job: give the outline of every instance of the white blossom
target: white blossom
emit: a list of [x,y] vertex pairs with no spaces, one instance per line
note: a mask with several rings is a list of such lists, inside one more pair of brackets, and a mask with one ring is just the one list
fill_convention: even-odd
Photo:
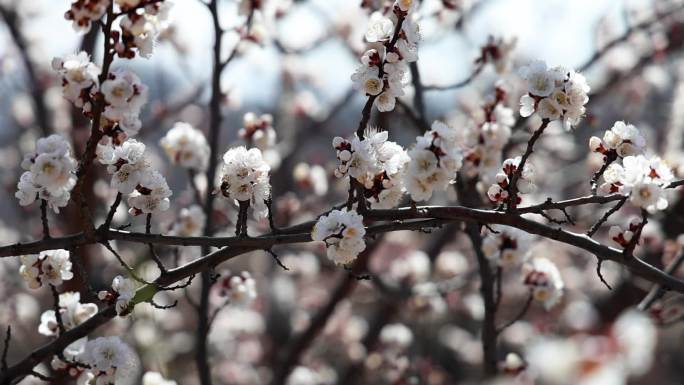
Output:
[[79,32],[86,32],[90,30],[92,23],[100,20],[105,13],[110,2],[110,0],[81,0],[79,1],[73,1],[69,10],[64,14],[65,19],[72,20],[72,27]]
[[510,267],[519,265],[526,261],[529,255],[529,251],[531,244],[531,238],[529,234],[523,231],[514,228],[502,227],[495,230],[499,233],[489,232],[483,239],[482,249],[488,259],[499,266],[506,267]]
[[146,372],[142,378],[142,385],[177,385],[177,381],[169,380],[165,379],[160,373],[156,372]]
[[390,208],[396,206],[403,195],[404,190],[403,181],[403,172],[409,158],[405,150],[399,145],[388,140],[388,133],[371,127],[365,131],[363,141],[355,135],[350,141],[339,137],[334,137],[333,146],[337,152],[338,165],[335,171],[335,176],[339,178],[349,175],[356,179],[364,188],[364,193],[373,208]]
[[293,170],[293,178],[301,188],[312,189],[315,195],[320,196],[324,196],[328,191],[328,174],[322,166],[318,165],[311,165],[301,162],[296,165]]
[[623,157],[622,165],[618,163],[611,163],[603,174],[604,182],[599,188],[602,193],[618,193],[629,194],[629,201],[634,205],[652,212],[663,210],[668,207],[667,193],[666,188],[674,178],[671,168],[657,156],[649,157],[639,155]]
[[424,201],[430,199],[434,190],[445,190],[455,178],[462,165],[463,156],[457,142],[456,131],[442,122],[434,121],[430,129],[423,136],[417,137],[416,144],[408,153],[410,159],[405,174],[405,186],[414,201]]
[[[497,97],[494,102],[484,106],[484,111],[492,111],[484,116],[484,121],[479,121],[474,118],[461,116],[453,124],[459,127],[458,136],[458,142],[463,151],[463,166],[460,173],[470,178],[477,178],[484,183],[491,183],[502,162],[501,156],[503,148],[510,139],[512,126],[515,122],[513,115],[513,110],[503,105]],[[504,93],[505,91],[498,89],[496,93]]]
[[98,77],[101,71],[99,67],[90,61],[90,58],[87,53],[82,51],[76,54],[70,54],[63,58],[56,57],[52,61],[52,67],[61,77],[63,96],[78,108],[82,108],[86,112],[90,111],[92,95],[98,91],[99,81]]
[[303,366],[296,366],[292,371],[287,378],[286,385],[318,385],[322,383],[321,381],[322,379],[320,374],[313,370],[307,367]]
[[623,157],[642,154],[646,146],[646,141],[638,129],[633,125],[624,123],[623,121],[617,121],[610,130],[606,131],[603,137],[603,141],[593,136],[590,140],[590,146],[593,151],[606,154],[608,150],[615,150],[618,156]]
[[[86,321],[97,313],[98,309],[97,305],[92,303],[80,303],[80,293],[76,292],[66,292],[59,295],[59,310],[63,326],[66,330],[70,330]],[[38,328],[38,332],[43,335],[50,336],[57,336],[59,331],[59,327],[54,310],[47,310],[41,314],[41,322]]]
[[270,198],[269,166],[262,157],[262,152],[258,149],[254,148],[247,150],[244,146],[234,148],[230,149],[224,154],[223,159],[224,163],[221,172],[221,181],[220,190],[225,197],[243,202],[251,202],[251,204],[259,215],[263,215],[266,211],[265,201]]
[[143,174],[135,190],[128,198],[127,202],[130,207],[129,211],[132,215],[149,214],[158,213],[162,211],[166,211],[170,205],[169,197],[173,194],[169,188],[165,178],[158,172],[154,170],[150,170]]
[[564,283],[560,274],[555,264],[546,258],[534,258],[529,262],[524,264],[522,269],[524,280],[524,284],[530,288],[534,300],[542,303],[547,310],[551,308],[559,302],[563,294]]
[[585,105],[588,101],[588,93],[590,89],[584,76],[574,71],[559,67],[549,69],[543,61],[535,61],[520,69],[521,77],[528,82],[528,92],[521,97],[520,102],[521,107],[520,112],[521,116],[525,117],[537,112],[541,118],[551,121],[560,120],[568,128],[577,125],[585,112]]
[[240,137],[247,140],[263,152],[274,147],[276,143],[277,135],[273,125],[273,117],[269,114],[263,114],[259,116],[252,112],[247,112],[243,118],[243,128],[240,129],[238,133]]
[[[506,159],[503,163],[501,170],[495,177],[495,183],[490,186],[487,192],[489,198],[492,202],[505,203],[509,197],[508,188],[513,177],[517,171],[522,158],[519,156],[515,158]],[[527,194],[536,191],[536,184],[534,183],[535,171],[530,162],[526,162],[523,169],[518,178],[516,183],[517,191],[516,203],[520,203],[522,199],[520,194]]]
[[90,366],[90,371],[96,379],[96,385],[106,385],[115,384],[120,378],[130,376],[138,364],[138,359],[134,351],[117,336],[112,336],[108,337],[101,337],[88,341],[83,352],[79,357],[80,361]]
[[[364,94],[374,98],[373,103],[379,111],[392,111],[396,104],[396,98],[404,95],[408,80],[408,68],[407,63],[414,62],[418,59],[417,50],[417,45],[421,37],[418,24],[412,19],[413,1],[403,0],[396,3],[393,9],[393,13],[388,17],[378,10],[371,15],[365,37],[368,44],[368,49],[361,58],[361,63],[351,77],[354,89],[361,90]],[[396,30],[395,24],[399,15],[403,19],[400,32]],[[395,34],[397,38],[392,40]]]
[[[137,286],[135,281],[119,275],[114,278],[111,286],[114,293],[115,305],[117,314],[122,316],[128,314],[129,308],[136,293]],[[99,294],[100,299],[103,300],[109,298],[109,292],[105,291],[101,291]]]
[[63,281],[69,280],[73,278],[72,267],[69,257],[69,250],[58,249],[56,250],[49,250],[43,251],[38,255],[26,255],[20,257],[21,264],[19,272],[30,288],[35,289],[40,287],[44,284],[49,284],[55,286],[61,285]]
[[48,137],[38,139],[34,152],[26,154],[21,164],[26,171],[21,175],[15,196],[23,206],[31,204],[37,199],[44,199],[50,208],[57,212],[68,203],[71,191],[76,183],[75,171],[76,167],[76,162],[71,153],[71,146],[62,136],[54,134]]
[[326,245],[328,258],[337,264],[343,265],[348,264],[357,258],[358,254],[364,250],[366,246],[364,240],[365,232],[365,228],[363,224],[363,217],[354,211],[344,210],[334,210],[327,214],[320,217],[313,228],[312,233],[312,239],[315,241],[323,241]]
[[137,75],[128,70],[119,68],[110,72],[108,78],[101,85],[100,90],[104,97],[106,104],[103,115],[111,124],[118,123],[119,127],[129,136],[133,136],[137,134],[141,126],[141,122],[139,118],[142,107],[146,104],[148,96],[148,88],[141,81]]
[[408,348],[413,341],[413,334],[409,328],[400,323],[399,323],[385,325],[381,330],[379,338],[384,347],[397,350],[404,350]]
[[390,39],[394,30],[394,24],[389,18],[385,17],[382,13],[378,12],[374,12],[371,16],[369,21],[367,30],[365,35],[366,41],[370,43],[379,42],[385,41]]
[[144,58],[148,58],[152,55],[157,38],[170,24],[170,10],[173,4],[170,0],[156,3],[150,4],[143,8],[143,13],[127,14],[122,17],[120,24],[123,39],[116,44],[114,48],[117,53],[120,57],[133,58],[134,54],[133,49],[137,49],[138,54]]
[[189,124],[182,122],[177,122],[166,134],[160,141],[160,144],[169,159],[173,164],[177,164],[185,168],[196,171],[204,171],[208,163],[210,153],[210,149],[206,139],[203,133]]
[[171,233],[178,236],[198,236],[202,234],[202,232],[206,218],[206,214],[201,206],[195,204],[189,207],[181,209],[177,219],[174,223]]
[[610,226],[608,235],[610,239],[614,242],[623,247],[627,247],[632,240],[635,234],[641,226],[642,219],[638,217],[634,217],[630,219],[626,228],[618,225]]
[[375,101],[376,106],[380,112],[385,112],[394,110],[396,102],[396,98],[390,91],[385,91],[378,95]]
[[229,299],[231,306],[245,307],[249,306],[257,297],[256,283],[249,272],[244,271],[238,275],[233,275],[227,274],[225,278],[221,281],[220,286],[221,294]]
[[118,146],[114,146],[109,138],[102,143],[98,144],[97,151],[97,158],[103,164],[107,165],[108,172],[112,173],[111,186],[123,194],[131,194],[139,184],[144,175],[150,171],[149,163],[144,155],[146,145],[133,139],[127,140]]

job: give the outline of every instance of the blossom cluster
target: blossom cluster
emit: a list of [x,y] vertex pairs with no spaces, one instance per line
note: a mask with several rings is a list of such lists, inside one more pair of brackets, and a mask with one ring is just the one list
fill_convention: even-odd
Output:
[[561,120],[565,127],[570,128],[578,124],[585,111],[585,105],[588,101],[590,88],[584,76],[574,71],[561,67],[550,68],[542,61],[535,61],[520,69],[520,75],[528,82],[529,88],[527,93],[521,97],[520,102],[521,106],[520,111],[521,116],[526,117],[536,112],[541,118],[550,121]]
[[142,58],[148,58],[152,55],[157,38],[170,25],[169,15],[173,3],[169,1],[148,2],[144,7],[140,7],[142,1],[135,1],[123,0],[118,2],[123,11],[126,12],[119,24],[121,31],[121,38],[114,44],[114,49],[119,57],[131,59],[135,57],[136,51]]
[[138,364],[138,357],[132,349],[117,336],[111,336],[109,337],[101,337],[88,341],[85,345],[82,354],[78,356],[79,361],[89,366],[89,372],[94,379],[97,385],[112,385],[120,382],[122,378],[126,378],[134,373],[134,369]]
[[179,236],[197,236],[201,235],[204,225],[206,219],[206,215],[202,207],[196,204],[186,208],[182,208],[171,230],[171,234]]
[[238,133],[241,138],[246,140],[262,151],[272,147],[275,145],[277,136],[274,128],[273,127],[273,117],[269,114],[263,114],[260,116],[252,112],[248,112],[243,117],[243,126]]
[[98,292],[98,298],[103,301],[115,303],[117,314],[122,316],[129,313],[131,303],[136,293],[137,287],[135,281],[119,275],[114,278],[111,286],[112,292],[105,290]]
[[429,199],[435,190],[445,190],[455,178],[462,165],[463,155],[458,144],[456,130],[439,121],[435,121],[427,132],[416,138],[416,144],[408,153],[410,160],[406,168],[405,179],[404,183],[408,192],[414,201],[424,201]]
[[75,30],[85,32],[89,31],[93,23],[97,23],[105,14],[112,1],[118,6],[121,15],[123,15],[119,23],[120,31],[114,31],[111,37],[114,41],[114,50],[119,57],[133,59],[137,50],[139,55],[145,58],[149,58],[153,51],[156,39],[168,27],[170,10],[173,4],[171,1],[119,0],[75,0],[65,14],[65,18],[72,21],[72,25]]
[[76,0],[71,5],[69,10],[65,14],[65,20],[72,20],[73,30],[86,32],[89,31],[93,22],[97,22],[105,13],[112,0]]
[[242,202],[250,202],[256,213],[262,216],[266,211],[266,201],[270,198],[269,166],[262,157],[261,150],[254,148],[247,150],[244,146],[234,148],[230,149],[223,156],[223,164],[221,172],[221,182],[219,189],[224,197],[236,200]]
[[640,227],[642,223],[642,219],[638,217],[634,217],[629,220],[626,229],[618,225],[611,226],[609,230],[609,238],[613,241],[619,245],[623,247],[627,247]]
[[363,224],[363,217],[354,211],[344,209],[342,210],[334,210],[327,214],[319,217],[312,231],[312,239],[315,241],[321,241],[325,242],[327,255],[330,260],[339,265],[346,265],[356,259],[359,253],[365,250],[366,246],[364,238],[365,234],[365,228]]
[[152,169],[145,155],[145,145],[134,139],[130,139],[118,145],[109,137],[105,137],[97,147],[97,156],[99,161],[107,166],[108,172],[112,174],[111,185],[120,193],[129,195],[127,201],[130,208],[129,212],[134,215],[157,213],[168,209],[170,205],[169,197],[173,195],[164,177],[157,171]]
[[646,140],[642,135],[636,126],[617,120],[611,128],[604,133],[603,139],[593,136],[589,140],[590,151],[602,154],[607,158],[611,157],[611,152],[620,157],[639,155],[644,153],[646,146]]
[[88,114],[92,109],[93,96],[99,89],[99,76],[101,72],[100,68],[89,60],[90,58],[87,53],[82,51],[76,54],[71,54],[61,58],[57,57],[52,60],[52,67],[61,77],[63,97]]
[[241,307],[247,307],[257,298],[256,282],[248,271],[244,271],[237,275],[230,275],[230,273],[226,274],[224,278],[219,282],[220,294],[228,299],[231,305]]
[[347,175],[351,176],[364,187],[364,196],[368,198],[373,208],[390,208],[398,205],[404,192],[403,179],[403,174],[405,166],[410,160],[406,152],[400,145],[387,140],[388,136],[387,131],[378,131],[373,128],[368,128],[362,139],[355,135],[350,141],[339,137],[333,138],[333,146],[336,150],[337,154],[338,165],[334,172],[336,177],[341,178]]
[[380,332],[379,339],[379,349],[375,352],[370,353],[366,360],[368,366],[373,367],[374,370],[373,377],[378,376],[379,383],[397,383],[407,376],[411,366],[411,362],[409,358],[409,350],[414,339],[413,333],[406,325],[399,323],[385,325]]
[[503,148],[510,139],[512,126],[515,122],[513,111],[502,103],[506,93],[503,89],[499,87],[494,100],[484,106],[482,117],[468,118],[464,124],[454,124],[464,129],[459,130],[459,141],[463,151],[463,162],[462,173],[469,178],[477,177],[485,183],[491,183],[502,161]]
[[374,97],[374,102],[379,111],[390,111],[394,109],[396,102],[396,98],[404,95],[404,89],[407,83],[408,69],[407,63],[417,61],[417,45],[420,39],[418,24],[412,18],[413,0],[398,0],[391,9],[391,13],[387,15],[377,11],[371,15],[365,38],[368,44],[368,49],[361,58],[361,63],[351,78],[355,89],[360,90],[365,94]]
[[629,194],[629,200],[633,205],[652,212],[663,210],[668,207],[667,193],[666,188],[673,181],[674,177],[672,170],[660,157],[655,156],[647,157],[643,155],[629,156],[622,159],[622,163],[611,163],[603,173],[604,182],[598,189],[604,193],[616,193]]
[[149,214],[167,210],[170,205],[169,197],[173,195],[165,179],[156,169],[151,171],[144,173],[134,191],[129,196],[127,202],[130,207],[129,211],[132,215]]
[[137,75],[127,69],[119,68],[110,72],[100,85],[98,77],[101,71],[99,67],[91,62],[88,56],[84,51],[74,55],[53,59],[52,64],[53,69],[61,76],[64,97],[71,102],[87,116],[92,116],[94,104],[101,98],[104,105],[102,116],[105,118],[102,123],[100,129],[111,137],[120,136],[117,140],[122,141],[128,137],[136,135],[140,129],[141,123],[139,117],[142,107],[146,104],[148,96],[147,86],[143,84]]
[[58,249],[56,250],[46,250],[37,255],[28,255],[20,256],[21,264],[19,272],[28,285],[30,289],[36,289],[45,284],[56,286],[61,285],[63,281],[73,279],[73,274],[71,270],[72,266],[69,256],[69,250]]
[[517,42],[517,38],[508,39],[500,38],[494,38],[493,36],[489,36],[487,42],[480,50],[480,56],[476,61],[477,64],[483,65],[487,63],[492,63],[497,74],[502,74],[506,72],[510,66],[512,59],[512,54]]
[[[91,303],[80,303],[80,293],[76,292],[65,292],[58,295],[58,306],[63,328],[68,331],[81,324],[96,314],[98,310],[97,304]],[[46,336],[57,336],[59,332],[59,324],[56,315],[55,310],[51,309],[42,313],[41,320],[38,330],[39,333]]]
[[558,303],[563,296],[564,283],[558,269],[554,263],[545,258],[534,258],[523,266],[523,283],[530,288],[533,299],[543,304],[546,309],[549,309]]
[[188,123],[182,122],[177,122],[166,134],[159,142],[171,162],[187,169],[199,172],[205,170],[208,164],[210,149],[206,139],[203,133]]
[[128,137],[136,135],[139,131],[142,124],[139,118],[142,107],[146,104],[148,96],[148,88],[140,79],[136,74],[128,70],[120,68],[112,71],[108,74],[107,79],[101,83],[100,91],[104,98],[105,104],[103,115],[108,121],[107,126],[113,126],[116,124]]
[[497,233],[489,232],[483,239],[482,249],[488,259],[498,266],[503,267],[508,267],[519,266],[527,260],[530,254],[529,250],[532,242],[531,236],[527,233],[519,229],[507,227],[497,228]]
[[249,146],[253,146],[257,148],[262,152],[262,156],[268,165],[273,169],[277,169],[280,165],[281,159],[280,153],[276,147],[277,135],[273,123],[273,117],[269,114],[258,115],[252,112],[248,112],[243,117],[243,127],[239,130],[238,134]]
[[62,136],[54,134],[45,138],[37,139],[35,151],[25,155],[21,165],[24,170],[17,185],[17,191],[14,196],[19,199],[20,205],[25,206],[31,204],[37,199],[45,200],[48,206],[58,213],[60,208],[66,206],[70,198],[71,191],[77,182],[74,172],[76,168],[76,161],[73,157],[70,144]]
[[[502,171],[496,174],[495,181],[489,188],[487,192],[489,198],[492,202],[505,203],[509,198],[509,191],[510,183],[518,168],[522,158],[519,156],[515,158],[508,159],[503,162]],[[537,189],[534,183],[534,167],[528,162],[526,162],[522,171],[517,179],[517,192],[516,203],[520,203],[522,199],[521,194],[531,193]]]
[[562,338],[558,337],[544,336],[535,339],[525,350],[525,357],[530,366],[527,370],[541,383],[547,384],[629,384],[629,378],[643,376],[652,365],[657,341],[658,330],[646,314],[635,310],[627,310],[620,315],[609,329],[601,333],[581,333]]

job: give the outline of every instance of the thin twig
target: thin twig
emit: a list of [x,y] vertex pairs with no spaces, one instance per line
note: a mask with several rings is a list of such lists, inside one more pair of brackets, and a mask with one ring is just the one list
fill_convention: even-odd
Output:
[[[642,311],[646,311],[657,301],[664,296],[668,289],[667,287],[660,284],[655,284],[644,298],[638,305],[637,308]],[[677,257],[666,267],[664,271],[668,274],[674,274],[681,266],[684,262],[684,251],[681,251]]]
[[113,220],[115,214],[122,200],[122,193],[119,192],[118,191],[114,201],[111,206],[104,223],[103,222],[102,228],[106,229],[110,229],[109,228]]
[[[154,261],[162,274],[167,270],[156,251],[153,243],[148,243],[149,251],[150,249],[151,256]],[[146,217],[146,234],[151,234],[151,227],[152,213],[148,213]]]
[[464,79],[458,82],[447,85],[428,85],[424,86],[424,91],[436,91],[455,90],[466,86],[470,84],[481,73],[485,66],[486,62],[482,62],[477,64],[474,70]]
[[50,233],[47,215],[47,201],[44,199],[42,199],[40,208],[41,210],[41,219],[43,231],[43,237],[44,239],[51,238]]
[[8,352],[11,339],[11,327],[9,324],[6,329],[2,354],[1,363],[1,368],[2,372],[6,372],[8,368],[7,361]]
[[63,334],[66,330],[63,322],[62,315],[60,310],[61,308],[59,302],[59,293],[54,285],[50,283],[51,292],[53,299],[53,308],[58,326],[59,334]]
[[622,197],[618,202],[618,203],[605,213],[590,229],[587,233],[587,236],[592,237],[600,228],[612,215],[620,210],[625,203],[628,197]]
[[133,279],[143,284],[152,284],[139,276],[137,274],[133,268],[129,265],[126,262],[123,258],[111,245],[108,241],[103,241],[101,244],[106,248],[113,254],[120,264],[127,272]]
[[515,211],[517,206],[518,192],[517,182],[521,177],[528,159],[534,151],[534,147],[537,141],[541,136],[551,121],[548,119],[543,119],[541,126],[537,128],[529,140],[525,151],[516,169],[510,179],[508,189],[508,205],[507,207],[508,211]]
[[287,266],[286,267],[278,256],[273,250],[269,248],[270,249],[265,249],[265,253],[266,252],[273,257],[273,258],[276,262],[283,270],[288,271],[290,270]]
[[605,156],[604,162],[601,168],[595,173],[593,175],[590,182],[591,191],[592,195],[597,195],[598,186],[598,182],[601,177],[612,163],[618,158],[617,150],[610,150]]
[[515,323],[523,318],[529,309],[533,300],[533,296],[530,292],[525,303],[517,315],[512,319],[503,325],[498,328],[496,332],[497,335],[501,334],[504,330],[511,326]]
[[597,256],[596,273],[602,283],[610,290],[612,290],[612,287],[608,283],[604,277],[601,270],[603,261],[604,261],[602,257]]

